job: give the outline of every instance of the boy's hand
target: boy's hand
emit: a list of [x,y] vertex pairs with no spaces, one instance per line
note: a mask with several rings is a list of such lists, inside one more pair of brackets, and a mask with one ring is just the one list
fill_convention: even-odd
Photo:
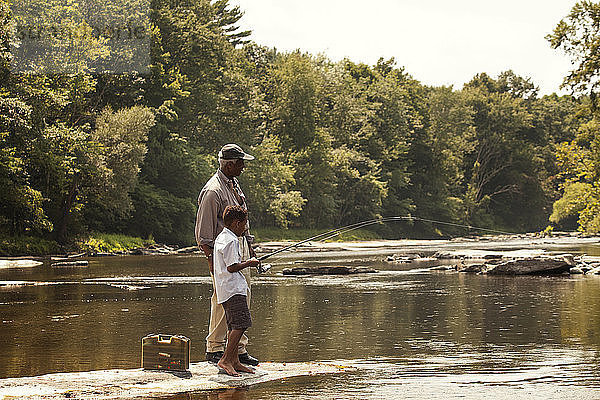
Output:
[[254,257],[249,260],[248,260],[250,268],[251,267],[258,267],[260,264],[261,262],[256,258]]

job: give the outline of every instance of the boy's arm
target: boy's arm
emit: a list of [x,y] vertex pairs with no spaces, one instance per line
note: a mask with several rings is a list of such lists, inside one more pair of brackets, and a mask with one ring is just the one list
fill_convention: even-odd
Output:
[[227,266],[227,268],[228,272],[232,273],[240,271],[248,267],[257,267],[260,263],[259,259],[253,258],[244,262],[237,263]]

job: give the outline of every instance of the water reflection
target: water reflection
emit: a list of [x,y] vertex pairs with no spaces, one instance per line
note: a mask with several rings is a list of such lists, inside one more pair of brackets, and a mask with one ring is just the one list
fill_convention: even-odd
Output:
[[[553,396],[569,395],[551,388],[555,385],[576,385],[587,389],[599,386],[600,378],[595,371],[600,350],[600,277],[500,277],[426,271],[427,265],[391,265],[381,263],[381,256],[352,262],[381,269],[381,273],[347,277],[283,277],[280,272],[284,265],[275,265],[273,274],[256,277],[253,284],[253,327],[249,332],[251,353],[264,361],[361,360],[359,372],[339,376],[295,378],[289,381],[265,384],[251,389],[177,395],[168,399],[324,398],[343,392],[345,398],[386,397],[400,390],[410,399],[418,388],[432,398],[444,398],[444,383],[460,393],[477,393],[479,386],[504,387],[496,393],[510,396],[518,385],[528,394],[531,384]],[[187,257],[134,257],[91,260],[89,268],[55,270],[46,265],[35,269],[0,270],[0,281],[13,281],[13,285],[0,284],[0,377],[15,377],[57,372],[139,367],[141,338],[150,333],[178,333],[192,338],[192,361],[203,360],[211,286],[201,258]],[[438,396],[426,388],[439,388]]]

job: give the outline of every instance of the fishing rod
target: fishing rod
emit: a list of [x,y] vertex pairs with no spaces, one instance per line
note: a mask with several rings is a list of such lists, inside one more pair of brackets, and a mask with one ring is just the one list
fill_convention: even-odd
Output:
[[478,227],[470,225],[453,223],[422,218],[411,216],[392,216],[390,217],[383,217],[351,224],[346,226],[330,230],[287,246],[262,256],[257,259],[261,261],[280,253],[299,246],[304,243],[318,239],[323,241],[350,231],[374,224],[395,221],[405,220],[426,222],[471,229],[485,231],[502,234],[511,234],[510,232]]
[[330,230],[295,243],[269,253],[258,258],[259,261],[262,261],[274,255],[278,254],[282,252],[296,247],[307,242],[315,240],[330,235],[332,237],[351,230],[358,229],[362,227],[377,223],[383,222],[387,222],[389,220],[393,220],[405,218],[406,217],[387,217],[385,218],[379,218],[371,220],[359,222],[342,227]]

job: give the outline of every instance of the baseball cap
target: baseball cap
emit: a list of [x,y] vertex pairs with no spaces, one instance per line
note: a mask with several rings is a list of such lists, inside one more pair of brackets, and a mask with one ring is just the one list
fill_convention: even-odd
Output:
[[218,156],[219,158],[225,160],[237,159],[252,160],[256,158],[251,155],[244,152],[241,147],[236,144],[226,144],[220,149]]

